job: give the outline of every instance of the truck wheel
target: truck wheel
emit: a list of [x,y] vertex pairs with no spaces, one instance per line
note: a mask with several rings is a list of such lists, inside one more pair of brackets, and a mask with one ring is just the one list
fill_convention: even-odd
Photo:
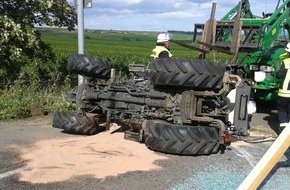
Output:
[[89,117],[74,114],[70,114],[62,112],[55,112],[53,119],[53,122],[52,127],[57,128],[63,129],[64,132],[69,133],[84,135],[92,135],[97,134],[97,133],[102,131],[102,127],[99,127],[97,121]]
[[218,131],[215,127],[201,126],[193,126],[177,125],[166,123],[148,121],[147,126],[145,130],[145,143],[148,148],[156,151],[173,154],[184,155],[195,155],[193,156],[202,155],[208,155],[217,153],[220,149],[219,136]]
[[71,55],[68,60],[67,69],[70,72],[85,76],[90,77],[101,79],[109,79],[110,77],[110,72],[111,68],[110,64],[96,57],[83,55],[82,54],[79,54],[75,55]]
[[165,86],[188,87],[203,90],[221,90],[223,83],[223,79],[224,73],[226,68],[224,64],[219,63],[207,62],[203,60],[177,59],[179,58],[164,58],[162,59],[156,59],[151,62],[150,67],[150,72],[151,70],[150,77],[151,83],[155,86]]

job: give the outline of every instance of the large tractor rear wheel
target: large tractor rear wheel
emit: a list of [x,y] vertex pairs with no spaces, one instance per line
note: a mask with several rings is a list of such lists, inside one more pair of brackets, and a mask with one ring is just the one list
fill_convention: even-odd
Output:
[[53,124],[51,125],[55,128],[58,128],[63,129],[64,132],[69,133],[83,135],[93,135],[105,130],[105,128],[99,126],[97,120],[94,119],[87,116],[84,116],[76,114],[70,114],[62,112],[55,112],[53,119]]
[[111,68],[110,64],[106,62],[101,59],[96,57],[83,55],[82,54],[78,54],[76,55],[72,55],[69,57],[67,67],[66,67],[69,72],[73,72],[84,76],[96,78],[101,79],[108,79],[110,78],[110,74]]
[[177,125],[156,121],[148,121],[145,131],[145,143],[148,148],[156,151],[173,154],[184,155],[195,155],[193,156],[202,155],[208,155],[218,153],[221,147],[220,145],[219,134],[217,128],[213,127],[205,126],[195,126]]
[[220,63],[207,62],[203,60],[177,59],[179,58],[165,58],[161,59],[157,59],[152,61],[150,65],[150,70],[151,72],[150,77],[151,83],[155,86],[168,86],[183,87],[192,88],[200,90],[218,90],[222,88],[223,82],[223,78],[225,70],[225,65]]

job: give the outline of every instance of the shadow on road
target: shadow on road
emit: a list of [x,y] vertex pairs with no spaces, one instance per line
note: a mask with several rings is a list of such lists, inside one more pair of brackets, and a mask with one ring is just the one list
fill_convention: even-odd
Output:
[[278,135],[282,132],[281,131],[279,127],[279,122],[276,114],[272,114],[268,116],[265,116],[264,118],[268,123],[269,127]]
[[277,114],[276,103],[277,102],[258,102],[257,105],[257,113],[260,113],[265,114],[265,117],[262,118],[266,121],[271,129],[278,135],[282,132],[281,131],[279,127],[279,122]]

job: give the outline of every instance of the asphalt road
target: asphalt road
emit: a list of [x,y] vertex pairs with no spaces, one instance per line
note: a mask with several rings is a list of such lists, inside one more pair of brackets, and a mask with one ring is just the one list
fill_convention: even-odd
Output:
[[[80,189],[127,190],[145,190],[150,189],[161,190],[165,189],[174,190],[200,189],[219,190],[236,189],[242,182],[265,153],[274,141],[255,143],[245,143],[241,141],[234,142],[223,154],[218,154],[207,156],[194,157],[190,156],[186,156],[166,155],[171,159],[159,161],[157,163],[162,169],[157,171],[143,172],[139,171],[123,174],[116,177],[110,177],[103,180],[94,178],[91,176],[83,176],[75,178],[62,182],[42,184],[33,184],[19,181],[19,172],[25,168],[26,162],[20,158],[18,149],[12,147],[27,147],[32,146],[37,140],[60,138],[67,138],[70,136],[51,127],[51,116],[45,116],[43,117],[33,118],[0,123],[0,189],[4,190],[17,189],[75,189],[82,190]],[[280,190],[289,189],[290,185],[290,150],[288,150],[263,182],[259,188],[264,190]],[[251,124],[252,131],[265,135],[274,137],[278,135],[275,131],[278,122],[276,112],[263,109],[253,116]]]

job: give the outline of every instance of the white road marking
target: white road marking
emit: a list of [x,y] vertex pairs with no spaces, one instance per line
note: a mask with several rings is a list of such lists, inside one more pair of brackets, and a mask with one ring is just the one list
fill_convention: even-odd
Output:
[[13,170],[0,174],[0,179],[2,179],[10,176],[21,172],[25,170],[26,168],[27,167],[23,167],[21,168],[20,168]]

